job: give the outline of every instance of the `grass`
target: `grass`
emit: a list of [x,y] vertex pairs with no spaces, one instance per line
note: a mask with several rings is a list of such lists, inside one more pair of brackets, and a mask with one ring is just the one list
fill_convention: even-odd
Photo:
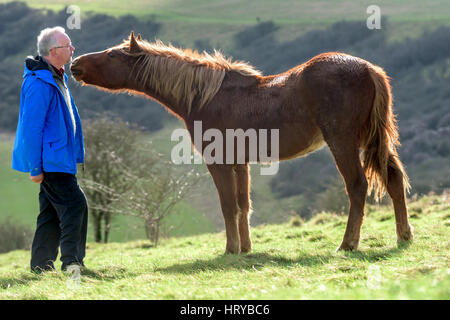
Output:
[[327,213],[303,223],[289,223],[256,227],[252,231],[254,250],[251,254],[233,255],[224,255],[225,237],[224,232],[164,240],[159,247],[153,247],[148,241],[102,244],[88,243],[86,262],[89,269],[83,273],[80,284],[75,284],[59,271],[36,275],[28,271],[29,251],[15,251],[0,255],[0,299],[237,299],[450,299],[449,239],[450,215],[449,194],[442,196],[429,196],[410,202],[411,222],[415,228],[415,240],[411,245],[396,246],[395,223],[393,219],[385,219],[388,215],[393,216],[392,207],[368,207],[359,250],[355,252],[334,252],[344,234],[346,217]]

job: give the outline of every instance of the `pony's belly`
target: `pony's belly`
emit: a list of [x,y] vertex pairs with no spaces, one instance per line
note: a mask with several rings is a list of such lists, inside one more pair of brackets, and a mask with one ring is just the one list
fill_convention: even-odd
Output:
[[317,150],[324,146],[325,142],[323,138],[322,134],[319,130],[318,132],[305,142],[300,143],[300,139],[296,141],[297,140],[291,138],[288,140],[280,141],[280,149],[279,156],[280,160],[287,160],[307,155],[307,154]]

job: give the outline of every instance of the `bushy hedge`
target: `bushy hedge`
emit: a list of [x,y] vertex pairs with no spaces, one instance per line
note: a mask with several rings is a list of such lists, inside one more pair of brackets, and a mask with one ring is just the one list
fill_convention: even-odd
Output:
[[11,218],[7,218],[6,220],[0,223],[0,253],[4,253],[15,250],[30,250],[33,236],[34,233],[32,229],[23,225],[14,222]]

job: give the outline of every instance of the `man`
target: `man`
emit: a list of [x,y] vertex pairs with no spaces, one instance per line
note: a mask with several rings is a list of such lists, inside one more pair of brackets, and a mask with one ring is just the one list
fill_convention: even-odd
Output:
[[39,202],[40,212],[37,221],[37,226],[32,245],[31,266],[32,271],[37,272],[55,269],[53,262],[57,259],[59,245],[61,252],[62,270],[79,275],[85,254],[88,212],[86,198],[76,180],[77,163],[84,163],[84,148],[81,121],[74,101],[67,86],[67,76],[64,72],[64,65],[70,63],[75,49],[62,26],[42,30],[37,39],[38,56],[26,58],[21,93],[19,118],[14,145],[12,164],[13,169],[24,172],[30,172],[30,180],[40,184]]

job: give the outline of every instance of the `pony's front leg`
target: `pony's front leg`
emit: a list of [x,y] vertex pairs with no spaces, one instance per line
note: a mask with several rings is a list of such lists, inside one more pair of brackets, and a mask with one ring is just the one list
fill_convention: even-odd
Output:
[[241,249],[239,231],[239,209],[237,201],[237,183],[236,172],[233,165],[217,164],[208,165],[208,169],[212,177],[217,188],[223,215],[224,216],[227,240],[226,249],[226,253],[231,253],[235,254],[240,253]]
[[239,211],[239,229],[241,249],[241,253],[249,253],[252,249],[252,244],[250,234],[250,227],[249,223],[251,212],[250,187],[250,168],[248,163],[246,164],[237,165],[235,169],[236,170],[237,184],[237,192]]

